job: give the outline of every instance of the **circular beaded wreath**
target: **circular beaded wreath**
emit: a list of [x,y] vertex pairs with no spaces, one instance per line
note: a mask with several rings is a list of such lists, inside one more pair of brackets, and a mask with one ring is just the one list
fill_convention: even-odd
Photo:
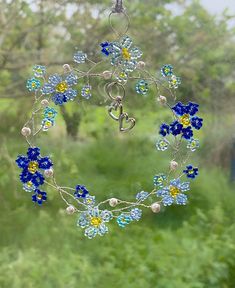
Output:
[[[33,69],[34,76],[27,80],[26,86],[28,90],[34,94],[34,102],[30,118],[25,124],[21,132],[29,146],[26,155],[19,155],[16,160],[17,165],[22,170],[19,177],[25,191],[32,193],[32,201],[41,206],[47,201],[47,194],[43,189],[44,183],[57,191],[65,204],[67,214],[78,214],[77,226],[84,228],[84,234],[90,239],[98,235],[102,236],[108,232],[107,223],[114,219],[122,229],[134,221],[139,221],[142,216],[142,209],[147,208],[158,214],[162,206],[169,206],[173,204],[184,205],[188,202],[188,192],[190,188],[190,182],[182,179],[185,177],[191,180],[198,176],[198,168],[188,163],[189,155],[199,147],[199,140],[194,138],[194,132],[202,127],[203,119],[196,115],[199,109],[199,105],[191,102],[184,104],[176,100],[176,90],[181,83],[180,77],[176,76],[172,65],[168,64],[163,65],[158,73],[154,76],[146,70],[145,63],[141,59],[143,52],[134,45],[132,39],[126,35],[129,25],[129,20],[120,0],[116,4],[109,16],[111,26],[114,31],[111,16],[115,13],[123,14],[126,18],[128,23],[126,31],[123,35],[118,34],[118,39],[112,42],[106,41],[100,44],[102,60],[94,63],[83,51],[77,51],[74,55],[73,59],[76,65],[72,67],[67,64],[63,66],[64,73],[60,74],[47,75],[45,66],[35,65]],[[107,110],[112,120],[117,122],[120,132],[127,132],[133,128],[136,122],[134,118],[129,116],[124,107],[125,92],[127,84],[134,82],[136,93],[143,95],[147,94],[150,86],[155,86],[158,102],[172,111],[172,123],[161,123],[159,131],[159,138],[156,145],[158,151],[172,150],[172,156],[168,170],[164,173],[160,173],[154,176],[152,192],[139,191],[131,202],[113,197],[98,203],[94,195],[90,195],[86,186],[79,184],[75,187],[64,187],[58,184],[53,169],[53,164],[50,157],[41,155],[40,148],[35,145],[38,136],[54,127],[57,114],[55,105],[66,105],[67,102],[72,101],[79,95],[88,101],[92,96],[92,87],[90,81],[96,77],[106,80],[105,91],[111,102]],[[85,83],[79,94],[76,89],[76,85],[82,78]],[[99,68],[105,63],[109,64],[109,70],[99,72]],[[79,67],[85,63],[90,68],[83,72]],[[36,116],[42,116],[39,124],[36,120]],[[186,150],[184,157],[181,156],[182,148]],[[109,209],[104,209],[105,204],[109,204]],[[117,96],[113,94],[118,91]],[[171,177],[173,171],[175,176]],[[152,202],[153,197],[157,199]]]

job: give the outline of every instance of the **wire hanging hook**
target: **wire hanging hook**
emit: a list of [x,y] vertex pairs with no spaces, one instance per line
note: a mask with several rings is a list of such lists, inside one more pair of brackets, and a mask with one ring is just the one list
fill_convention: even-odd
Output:
[[122,0],[116,0],[116,3],[112,10],[113,13],[123,13],[124,9],[123,7],[123,3]]

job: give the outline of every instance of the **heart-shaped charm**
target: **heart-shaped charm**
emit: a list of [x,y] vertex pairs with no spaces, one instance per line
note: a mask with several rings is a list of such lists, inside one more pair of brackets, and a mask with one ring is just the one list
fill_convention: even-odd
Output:
[[[113,103],[115,104],[111,104],[108,109],[108,114],[109,112],[110,117],[116,121],[120,121],[119,120],[121,114],[122,116],[123,110],[122,104],[118,103]],[[119,113],[115,113],[114,115],[113,111],[117,111]]]
[[[132,129],[135,125],[136,120],[133,118],[129,118],[129,117],[127,113],[124,113],[120,115],[119,120],[119,130],[122,132],[127,132]],[[124,119],[126,124],[127,122],[128,126],[124,128]]]

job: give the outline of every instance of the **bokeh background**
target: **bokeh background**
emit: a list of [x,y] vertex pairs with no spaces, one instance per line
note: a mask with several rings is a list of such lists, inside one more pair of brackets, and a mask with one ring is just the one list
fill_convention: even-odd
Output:
[[[195,153],[191,162],[199,167],[200,175],[192,184],[189,204],[185,207],[170,207],[157,214],[145,210],[141,221],[121,230],[115,223],[109,225],[110,232],[106,237],[87,240],[76,226],[76,216],[65,215],[63,202],[54,191],[47,188],[49,199],[46,205],[38,207],[31,203],[30,195],[23,191],[18,179],[19,171],[14,161],[18,153],[25,153],[26,147],[20,131],[28,116],[33,101],[32,94],[26,91],[25,84],[31,74],[34,63],[48,65],[49,72],[61,72],[63,63],[71,63],[75,49],[86,51],[90,58],[99,59],[99,43],[107,39],[112,40],[113,36],[106,17],[112,4],[109,0],[45,1],[0,0],[0,210],[0,288],[88,288],[92,287],[159,288],[235,288],[235,145],[234,84],[235,44],[235,1],[133,0],[124,2],[131,19],[129,34],[143,51],[147,66],[154,74],[164,63],[172,63],[183,81],[177,95],[181,101],[195,101],[201,105],[200,115],[205,119],[204,128],[200,134],[201,149]],[[137,125],[130,134],[120,135],[114,122],[108,118],[100,87],[103,83],[93,81],[93,97],[90,102],[81,100],[69,104],[61,111],[56,127],[37,141],[45,156],[49,154],[53,159],[58,180],[62,185],[72,186],[84,183],[99,200],[114,196],[130,199],[139,191],[152,189],[153,174],[165,171],[168,165],[168,156],[155,150],[159,122],[170,118],[166,109],[158,105],[153,90],[146,98],[136,94],[133,87],[129,89],[128,111],[137,118]]]

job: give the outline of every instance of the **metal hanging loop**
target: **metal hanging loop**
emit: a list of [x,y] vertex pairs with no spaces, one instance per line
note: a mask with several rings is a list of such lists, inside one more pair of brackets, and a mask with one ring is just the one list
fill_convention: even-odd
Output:
[[[130,23],[130,19],[125,10],[123,6],[123,1],[121,0],[116,0],[116,4],[113,7],[109,15],[109,23],[112,30],[118,37],[120,37],[126,34],[129,29]],[[122,33],[116,30],[112,22],[112,16],[113,14],[117,14],[122,15],[126,18],[127,23],[125,28]]]
[[[125,90],[124,86],[120,83],[116,82],[112,82],[105,85],[105,91],[110,99],[115,101],[117,102],[121,102],[124,98],[126,93]],[[112,94],[112,90],[114,86],[120,87],[122,91],[122,95],[121,96],[118,90],[118,93],[119,95],[115,97]]]

